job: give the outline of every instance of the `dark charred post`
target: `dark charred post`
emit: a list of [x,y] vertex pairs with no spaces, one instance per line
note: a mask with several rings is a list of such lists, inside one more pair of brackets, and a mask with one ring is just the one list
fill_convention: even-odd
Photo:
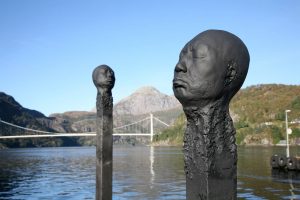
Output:
[[185,165],[186,181],[186,195],[188,200],[228,200],[237,199],[237,150],[235,142],[235,131],[232,120],[229,113],[229,103],[232,98],[238,91],[242,85],[247,74],[250,58],[247,48],[243,42],[236,36],[228,32],[219,30],[209,30],[199,34],[184,46],[180,54],[179,63],[175,66],[173,85],[173,90],[176,97],[182,105],[187,119],[187,125],[184,137],[184,144],[183,148]]
[[112,179],[113,165],[112,161],[113,157],[112,152],[113,154],[113,117],[112,113],[113,109],[113,100],[111,91],[114,85],[115,80],[114,73],[112,69],[106,65],[99,65],[93,72],[93,81],[97,89],[97,101],[96,105],[97,113],[97,121],[96,150],[96,200],[112,200]]

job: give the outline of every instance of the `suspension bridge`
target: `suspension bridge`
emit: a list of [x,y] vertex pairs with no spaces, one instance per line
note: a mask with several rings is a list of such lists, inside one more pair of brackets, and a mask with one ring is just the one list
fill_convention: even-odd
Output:
[[[0,127],[0,139],[9,139],[32,138],[55,137],[85,137],[96,136],[96,132],[72,133],[60,133],[37,130],[17,125],[4,121],[0,119],[0,124],[6,128]],[[150,114],[150,116],[138,121],[128,124],[113,128],[113,136],[149,136],[152,143],[153,140],[153,136],[159,132],[154,130],[154,124],[155,122],[160,125],[166,127],[170,126],[168,124]]]

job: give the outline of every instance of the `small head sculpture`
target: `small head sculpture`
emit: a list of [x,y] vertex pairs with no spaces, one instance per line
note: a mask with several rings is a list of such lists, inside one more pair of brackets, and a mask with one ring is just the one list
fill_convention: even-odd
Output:
[[199,34],[186,44],[182,50],[179,57],[179,61],[175,67],[173,83],[173,90],[176,97],[182,104],[184,106],[198,106],[202,107],[214,102],[222,97],[227,101],[227,104],[240,88],[244,81],[247,74],[250,58],[247,48],[243,42],[236,36],[228,32],[220,30],[208,30]]
[[114,72],[109,66],[105,65],[100,65],[94,69],[92,76],[94,84],[98,90],[98,92],[111,91],[111,90],[114,86],[115,80]]

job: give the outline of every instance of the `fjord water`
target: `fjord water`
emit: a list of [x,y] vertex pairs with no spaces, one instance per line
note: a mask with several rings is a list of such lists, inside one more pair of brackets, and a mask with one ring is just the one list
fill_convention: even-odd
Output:
[[[0,150],[0,199],[6,200],[11,199],[28,199],[32,200],[39,199],[59,199],[63,200],[68,199],[73,200],[94,199],[95,193],[95,148],[91,147],[78,147],[74,148],[45,148],[11,149]],[[183,170],[183,157],[181,148],[175,147],[120,146],[114,146],[113,200],[134,199],[138,200],[147,199],[172,199],[176,200],[185,199],[185,178]],[[270,156],[276,153],[285,154],[285,148],[281,147],[239,147],[238,150],[239,159],[238,164],[238,199],[300,199],[300,173],[292,172],[291,173],[272,171],[269,164]],[[290,154],[295,155],[300,149],[299,147],[293,147]]]

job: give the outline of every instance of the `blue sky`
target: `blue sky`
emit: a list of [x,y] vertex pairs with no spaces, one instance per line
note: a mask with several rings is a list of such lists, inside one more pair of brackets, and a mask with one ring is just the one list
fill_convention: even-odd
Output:
[[178,60],[179,53],[184,44],[201,32],[208,29],[219,29],[226,30],[235,34],[241,38],[247,46],[251,57],[249,72],[243,87],[266,83],[300,84],[300,1],[284,0],[219,1],[189,0],[153,0],[149,1],[133,0],[124,1],[108,0],[91,1],[90,0],[0,0],[0,90],[12,96],[24,106],[48,114],[73,110],[90,110],[95,106],[96,90],[92,82],[91,75],[94,68],[101,64],[107,64],[115,70],[116,82],[113,92],[115,102],[129,95],[141,86],[151,85],[167,94],[172,94],[172,81],[174,67]]

